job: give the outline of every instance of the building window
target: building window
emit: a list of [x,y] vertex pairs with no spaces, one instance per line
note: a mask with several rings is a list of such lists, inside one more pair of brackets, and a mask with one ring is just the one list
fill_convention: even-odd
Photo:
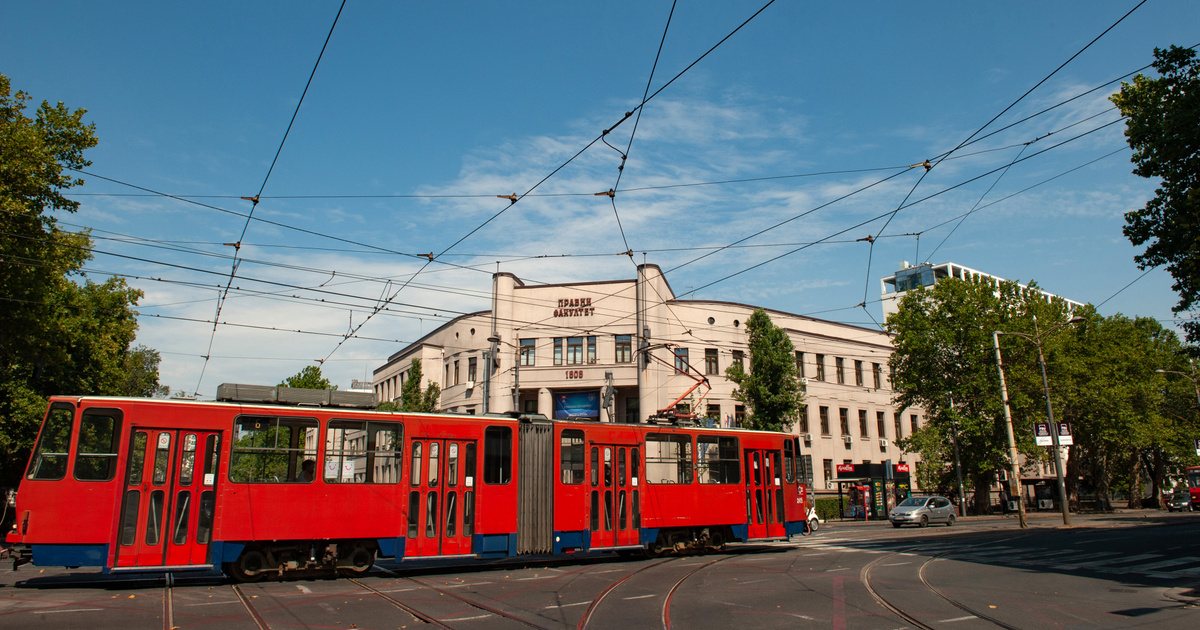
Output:
[[444,367],[444,373],[445,371],[443,382],[443,386],[447,387],[451,384],[450,377],[450,364],[446,363]]
[[705,375],[714,375],[719,374],[718,354],[718,350],[714,348],[705,349]]
[[675,360],[675,370],[678,372],[687,372],[689,364],[688,361],[688,348],[677,348],[674,350]]
[[910,416],[911,429],[911,433],[916,433],[919,427],[918,417],[915,413]]
[[894,418],[894,428],[895,430],[894,439],[898,440],[902,438],[902,418],[900,414],[897,414]]
[[720,426],[721,414],[719,404],[708,404],[706,408],[705,418],[711,421],[714,426]]
[[587,352],[586,356],[588,364],[594,364],[597,362],[596,343],[596,336],[587,336]]
[[841,434],[844,436],[850,435],[848,409],[842,407],[839,411]]
[[554,344],[553,365],[563,365],[563,338],[554,338]]
[[819,417],[821,432],[822,435],[830,435],[830,424],[828,407],[824,406],[819,406]]
[[745,406],[743,405],[736,405],[734,415],[734,427],[740,427],[744,425],[746,415]]
[[567,346],[566,363],[569,365],[583,364],[583,337],[569,337],[567,340]]
[[473,382],[477,380],[477,357],[470,357],[468,360],[467,382]]
[[799,433],[804,434],[809,432],[809,421],[807,415],[807,405],[801,405],[799,412]]
[[795,356],[796,372],[798,377],[803,378],[807,375],[805,373],[804,358],[804,352],[800,351],[796,351]]
[[815,378],[819,381],[825,381],[825,366],[824,362],[825,356],[822,354],[815,354],[816,371]]
[[864,438],[869,436],[867,410],[859,410],[858,415],[860,431],[860,436]]
[[536,339],[520,339],[520,366],[536,366]]
[[874,389],[882,389],[882,366],[877,363],[873,363],[873,367]]
[[733,350],[731,359],[732,363],[736,364],[744,368],[744,355],[743,351],[739,350]]
[[456,385],[460,384],[460,363],[457,359],[453,363],[453,376],[454,378],[453,383]]
[[834,487],[833,468],[833,464],[831,459],[823,459],[823,471],[825,482],[826,489]]
[[615,335],[615,346],[616,350],[615,359],[616,363],[625,363],[632,362],[632,346],[631,335]]
[[864,382],[863,373],[863,361],[855,360],[855,382],[856,386],[862,386]]
[[844,359],[838,356],[835,360],[835,366],[836,382],[839,384],[845,384],[844,363]]
[[881,411],[876,411],[877,420],[877,424],[878,436],[881,438],[886,438],[886,433],[885,412]]

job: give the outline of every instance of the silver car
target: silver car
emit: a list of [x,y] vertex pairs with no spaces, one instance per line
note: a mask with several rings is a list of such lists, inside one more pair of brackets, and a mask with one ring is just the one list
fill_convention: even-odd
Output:
[[905,499],[889,512],[889,519],[894,527],[899,527],[906,523],[913,524],[924,527],[931,522],[945,523],[948,527],[955,523],[954,505],[946,498],[941,496],[916,496]]

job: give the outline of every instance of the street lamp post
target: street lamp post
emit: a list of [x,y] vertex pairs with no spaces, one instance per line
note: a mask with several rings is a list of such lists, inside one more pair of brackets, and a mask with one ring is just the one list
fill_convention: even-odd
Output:
[[512,410],[519,413],[519,367],[521,359],[520,354],[520,348],[512,343],[502,340],[497,333],[494,333],[486,339],[492,344],[492,357],[498,356],[499,344],[507,345],[515,350],[515,358],[513,365],[514,378],[512,400]]
[[[994,331],[994,340],[996,344],[998,362],[999,356],[998,335],[1002,334],[1021,337],[1034,342],[1036,346],[1046,402],[1048,423],[1051,427],[1057,487],[1061,511],[1064,525],[1071,526],[1065,483],[1061,449],[1058,436],[1059,432],[1054,420],[1044,356],[1042,342],[1044,337],[1064,326],[1084,322],[1085,318],[1076,316],[1043,332],[1038,330],[1036,317],[1033,318],[1035,333],[1031,335],[1024,333]],[[1007,398],[1006,391],[1002,391],[1004,395],[1007,413]]]
[[1162,374],[1176,374],[1184,377],[1191,381],[1195,389],[1197,397],[1197,404],[1200,405],[1200,382],[1198,382],[1196,377],[1183,372],[1172,370],[1156,369],[1155,372]]

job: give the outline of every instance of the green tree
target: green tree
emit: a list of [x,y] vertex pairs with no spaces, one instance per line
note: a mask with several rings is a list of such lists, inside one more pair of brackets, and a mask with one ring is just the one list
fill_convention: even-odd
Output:
[[[1131,83],[1123,83],[1121,90],[1110,99],[1128,119],[1125,135],[1133,151],[1134,173],[1143,177],[1160,179],[1159,187],[1144,208],[1126,213],[1125,235],[1135,246],[1146,245],[1145,250],[1134,258],[1142,269],[1166,264],[1174,280],[1173,288],[1180,297],[1174,312],[1194,310],[1200,299],[1200,141],[1200,63],[1194,50],[1172,46],[1165,50],[1155,48],[1153,65],[1161,77],[1152,79],[1138,74]],[[1191,342],[1200,341],[1200,323],[1193,319],[1183,325]]]
[[772,322],[765,310],[759,308],[754,311],[746,322],[750,359],[749,374],[740,363],[733,363],[726,371],[726,376],[738,386],[732,397],[750,407],[745,423],[747,427],[762,430],[787,431],[796,421],[803,406],[804,396],[799,383],[795,362],[794,347],[786,332]]
[[431,381],[423,393],[421,389],[421,382],[423,378],[421,363],[420,359],[413,359],[407,379],[401,389],[401,400],[400,407],[401,411],[422,412],[436,412],[438,408],[438,401],[441,393],[440,386]]
[[[965,483],[974,487],[979,510],[988,502],[983,500],[998,471],[1008,468],[1008,449],[991,333],[996,330],[1033,334],[1033,315],[1044,323],[1066,320],[1066,304],[1061,300],[1046,301],[1034,286],[1027,290],[1009,281],[996,286],[986,279],[959,280],[951,278],[907,293],[887,323],[895,349],[890,359],[896,408],[920,407],[926,410],[926,422],[919,430],[897,443],[905,450],[922,454],[917,474],[924,484],[933,481],[945,488],[955,487],[953,453],[956,442]],[[1006,376],[1016,418],[1038,414],[1041,387],[1036,365],[1036,350],[1032,343],[1006,339],[1004,352]],[[1039,456],[1028,432],[1019,431],[1021,451],[1033,459]]]
[[337,386],[333,384],[323,376],[320,366],[313,366],[307,366],[296,374],[285,379],[279,386],[298,388],[325,390],[336,390]]
[[91,165],[82,153],[97,144],[93,126],[82,123],[84,109],[70,110],[60,102],[55,107],[43,102],[32,118],[25,115],[30,97],[22,91],[12,93],[9,79],[0,74],[0,286],[4,286],[4,299],[0,299],[0,485],[15,485],[22,473],[45,410],[46,398],[53,394],[144,395],[158,388],[157,353],[148,361],[145,348],[130,349],[137,329],[135,306],[142,293],[116,278],[101,283],[73,278],[90,258],[90,234],[66,232],[58,228],[53,212],[75,212],[80,204],[65,197],[64,190],[83,183],[68,172]]
[[155,350],[140,344],[128,352],[123,359],[121,372],[124,378],[120,387],[124,395],[138,397],[151,397],[164,398],[170,395],[170,385],[158,385],[158,371],[161,360],[160,354]]

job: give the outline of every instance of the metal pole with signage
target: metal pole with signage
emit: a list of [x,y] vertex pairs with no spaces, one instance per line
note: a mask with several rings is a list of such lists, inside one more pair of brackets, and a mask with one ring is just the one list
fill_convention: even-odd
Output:
[[[1052,430],[1054,460],[1059,499],[1064,525],[1071,525],[1065,485],[1061,448],[1058,430]],[[1046,400],[1047,418],[1050,424],[1054,426],[1054,420],[1045,362],[1040,334],[1038,333],[1036,316],[1033,320],[1035,331],[1034,341],[1038,351],[1038,357]]]

